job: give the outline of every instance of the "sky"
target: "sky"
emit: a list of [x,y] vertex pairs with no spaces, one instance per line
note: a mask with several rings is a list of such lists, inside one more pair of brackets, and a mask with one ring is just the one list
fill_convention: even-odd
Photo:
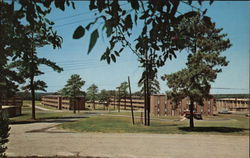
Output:
[[[107,41],[105,37],[101,35],[92,51],[88,56],[87,52],[89,43],[90,34],[93,30],[86,32],[84,37],[78,40],[74,40],[72,37],[74,31],[79,25],[86,26],[87,24],[95,19],[95,12],[88,10],[88,1],[75,2],[76,9],[75,10],[69,7],[64,11],[57,9],[53,6],[52,11],[48,18],[55,22],[54,28],[63,39],[62,49],[54,49],[50,46],[43,47],[38,49],[38,53],[39,57],[45,57],[55,62],[60,66],[64,68],[64,71],[60,73],[54,72],[48,67],[41,66],[41,70],[45,72],[45,74],[36,78],[38,78],[46,82],[48,86],[47,92],[55,92],[62,89],[72,74],[79,74],[84,81],[86,82],[82,89],[85,90],[92,84],[96,84],[100,90],[103,89],[112,90],[119,86],[121,82],[127,81],[129,75],[130,76],[132,92],[138,91],[137,83],[141,76],[143,69],[141,68],[136,56],[130,51],[132,50],[126,48],[119,58],[117,58],[117,62],[109,64],[105,61],[100,61],[100,58],[106,47]],[[223,33],[227,33],[232,45],[233,46],[221,54],[226,56],[230,63],[227,67],[223,67],[222,71],[212,85],[211,94],[249,93],[249,29],[250,3],[245,1],[238,2],[236,1],[216,1],[210,6],[207,2],[203,4],[202,9],[208,8],[207,15],[211,17],[213,22],[216,22],[218,28],[223,28]],[[165,91],[169,90],[165,82],[160,79],[161,76],[175,72],[185,67],[187,52],[183,51],[177,53],[177,58],[166,62],[165,66],[159,68],[158,79],[160,83],[161,93],[165,93]],[[179,9],[179,11],[185,13],[185,11],[192,10],[189,6],[182,4]],[[135,29],[133,29],[133,35],[141,31],[142,27],[139,23]],[[121,2],[122,6],[129,9],[130,5],[125,2]],[[96,26],[101,29],[102,22]]]

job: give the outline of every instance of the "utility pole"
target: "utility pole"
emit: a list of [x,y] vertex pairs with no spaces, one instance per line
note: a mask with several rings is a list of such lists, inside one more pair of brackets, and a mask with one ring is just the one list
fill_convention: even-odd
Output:
[[128,75],[128,77],[129,90],[130,96],[130,101],[131,107],[132,121],[133,126],[134,124],[134,115],[133,110],[132,99],[131,90],[130,79]]

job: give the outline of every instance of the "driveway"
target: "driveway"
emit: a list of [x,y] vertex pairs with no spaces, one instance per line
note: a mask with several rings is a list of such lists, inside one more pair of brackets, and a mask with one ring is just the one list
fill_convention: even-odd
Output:
[[[56,128],[60,121],[56,122],[51,122],[36,123],[17,125],[11,125],[10,141],[8,145],[7,156],[30,156],[34,155],[43,156],[75,156],[73,155],[100,157],[125,158],[184,158],[188,157],[197,158],[248,158],[249,152],[249,136],[235,136],[213,135],[188,135],[166,134],[157,134],[107,133],[79,133],[67,131]],[[64,120],[67,121],[74,121],[72,120]]]

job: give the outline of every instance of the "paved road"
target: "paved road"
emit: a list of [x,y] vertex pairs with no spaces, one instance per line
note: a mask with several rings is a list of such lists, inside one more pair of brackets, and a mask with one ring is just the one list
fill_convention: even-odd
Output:
[[60,123],[31,123],[33,124],[13,125],[11,127],[10,141],[8,145],[7,155],[12,156],[30,156],[34,155],[49,156],[53,156],[57,155],[64,156],[71,156],[75,155],[86,156],[94,156],[120,158],[184,158],[188,157],[197,158],[248,158],[249,150],[249,136],[233,136],[211,135],[178,135],[156,134],[124,134],[114,133],[116,134],[108,133],[76,133],[62,130],[55,127]]

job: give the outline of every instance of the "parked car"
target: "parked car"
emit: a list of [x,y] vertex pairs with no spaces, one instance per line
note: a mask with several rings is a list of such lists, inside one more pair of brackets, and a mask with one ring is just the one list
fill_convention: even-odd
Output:
[[227,110],[222,110],[217,113],[222,114],[231,114],[233,113]]

